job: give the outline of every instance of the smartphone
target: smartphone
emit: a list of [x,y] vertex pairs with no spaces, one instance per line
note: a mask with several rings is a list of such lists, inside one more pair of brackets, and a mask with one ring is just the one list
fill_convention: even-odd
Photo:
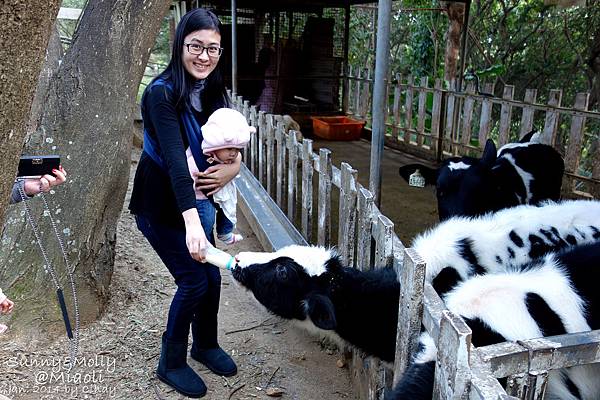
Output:
[[40,177],[47,174],[53,174],[52,169],[59,169],[60,163],[60,156],[56,155],[33,156],[29,155],[20,157],[17,176],[20,177]]

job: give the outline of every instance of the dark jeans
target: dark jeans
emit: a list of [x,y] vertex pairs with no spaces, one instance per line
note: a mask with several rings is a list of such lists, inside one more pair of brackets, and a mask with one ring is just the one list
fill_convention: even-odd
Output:
[[[171,340],[178,341],[186,341],[192,324],[195,342],[201,348],[212,348],[217,346],[217,315],[219,306],[221,279],[218,267],[210,264],[197,262],[191,257],[187,248],[185,229],[176,229],[160,224],[145,216],[137,215],[136,220],[138,228],[144,235],[168,269],[175,280],[177,289],[170,306],[166,330],[166,337]],[[212,230],[215,219],[215,208],[208,200],[199,211],[201,221],[208,239],[214,244]]]

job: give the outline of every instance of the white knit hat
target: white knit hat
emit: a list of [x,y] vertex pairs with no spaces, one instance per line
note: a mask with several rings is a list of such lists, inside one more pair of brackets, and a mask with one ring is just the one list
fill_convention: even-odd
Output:
[[244,148],[250,140],[250,134],[256,132],[255,128],[248,125],[245,117],[239,112],[235,110],[227,108],[222,108],[215,111],[208,119],[207,123],[201,128],[203,136],[202,148],[205,155],[219,149],[228,148]]

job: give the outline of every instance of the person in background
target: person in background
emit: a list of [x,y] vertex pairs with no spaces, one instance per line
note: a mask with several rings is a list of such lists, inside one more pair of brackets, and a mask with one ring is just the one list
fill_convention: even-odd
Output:
[[[240,150],[246,146],[250,139],[250,134],[256,132],[255,128],[249,126],[245,117],[238,111],[227,108],[221,108],[214,112],[208,119],[207,123],[201,128],[203,136],[202,147],[203,153],[210,158],[206,160],[211,164],[232,164],[238,158]],[[236,224],[237,192],[233,180],[213,195],[216,211],[216,226],[217,238],[227,246],[242,241],[244,236],[232,232]],[[199,211],[205,207],[204,203],[210,201],[201,190],[196,189],[196,203]],[[196,174],[198,170],[189,148],[186,152],[189,170],[192,175]]]
[[[10,204],[14,204],[23,200],[20,191],[22,189],[26,196],[25,200],[33,197],[41,192],[49,192],[52,187],[62,184],[66,181],[66,172],[62,166],[60,166],[59,170],[53,169],[53,174],[47,174],[39,178],[32,178],[20,179],[15,182],[12,189],[10,200]],[[14,302],[7,297],[0,287],[0,314],[8,314],[14,309]],[[6,331],[8,328],[5,324],[0,324],[0,334]]]
[[[193,342],[190,356],[221,376],[231,376],[237,373],[237,368],[231,357],[219,346],[217,335],[221,280],[218,267],[204,262],[207,249],[214,244],[213,230],[215,219],[215,207],[211,201],[203,202],[202,207],[197,208],[194,184],[210,198],[238,174],[241,163],[240,155],[231,163],[210,166],[201,148],[202,132],[200,128],[214,111],[230,105],[218,63],[222,54],[221,41],[222,24],[214,13],[204,9],[194,9],[183,16],[176,29],[171,59],[166,69],[147,86],[142,97],[141,108],[144,130],[144,147],[136,172],[129,209],[135,216],[137,226],[164,263],[175,280],[177,289],[170,306],[156,374],[159,379],[186,396],[196,398],[205,396],[207,389],[202,379],[187,363],[188,336],[191,328]],[[189,172],[186,154],[188,148],[200,173],[193,179]]]

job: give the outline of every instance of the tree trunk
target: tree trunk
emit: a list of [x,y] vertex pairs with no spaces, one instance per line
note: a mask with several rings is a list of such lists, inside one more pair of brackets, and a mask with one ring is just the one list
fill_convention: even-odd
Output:
[[[139,84],[162,20],[169,8],[170,0],[152,1],[117,0],[113,1],[89,0],[70,48],[57,65],[55,58],[49,57],[46,71],[54,71],[46,87],[40,82],[38,97],[42,104],[38,119],[34,114],[30,127],[35,128],[25,149],[29,154],[59,154],[63,165],[69,174],[68,183],[56,189],[56,193],[49,197],[51,210],[59,221],[60,231],[65,240],[69,261],[75,273],[82,322],[94,320],[102,311],[107,299],[114,262],[117,220],[121,211],[128,182],[134,107]],[[59,310],[54,294],[54,287],[42,268],[43,261],[30,229],[25,224],[20,205],[12,206],[4,228],[0,256],[0,279],[17,302],[19,313],[12,326],[27,331],[63,329]],[[53,265],[58,273],[67,298],[71,298],[67,283],[65,267],[48,219],[41,217],[40,198],[27,202],[32,206]]]
[[464,3],[446,2],[441,2],[442,5],[446,7],[449,20],[448,29],[446,35],[445,65],[444,70],[444,77],[447,83],[457,78],[457,66],[459,55],[461,34],[464,23],[465,6]]
[[[57,15],[60,2],[59,0],[41,0],[33,6],[26,0],[3,0],[0,10],[0,127],[0,158],[5,177],[0,183],[0,221],[3,221],[8,200],[22,147],[27,121],[50,33]],[[0,278],[0,288],[4,283]]]

